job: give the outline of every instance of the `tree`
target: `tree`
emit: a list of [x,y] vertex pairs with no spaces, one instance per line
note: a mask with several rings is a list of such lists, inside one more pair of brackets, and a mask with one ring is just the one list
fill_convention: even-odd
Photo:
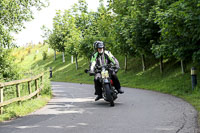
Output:
[[[51,48],[53,48],[55,52],[58,51],[63,53],[63,62],[65,62],[65,50],[67,46],[67,38],[69,34],[70,30],[70,24],[69,20],[70,20],[72,16],[70,10],[65,10],[63,14],[59,9],[56,13],[56,15],[53,19],[53,27],[52,31],[47,29],[44,27],[42,28],[44,32],[44,33],[43,37],[47,38],[48,43],[49,43]],[[54,57],[57,55],[55,54],[55,56]]]
[[16,79],[17,75],[16,66],[14,65],[12,57],[10,55],[9,49],[15,45],[13,42],[14,39],[12,35],[11,37],[11,32],[15,32],[17,33],[21,31],[24,27],[24,23],[33,19],[33,15],[32,11],[33,7],[39,10],[43,7],[45,7],[47,3],[46,1],[42,0],[1,0],[0,3],[0,73],[1,77],[0,78],[5,78]]
[[151,55],[151,51],[152,43],[158,43],[160,37],[159,30],[160,30],[159,26],[155,23],[154,22],[154,18],[152,14],[151,15],[154,5],[156,4],[154,0],[143,0],[139,1],[135,0],[116,0],[114,1],[110,1],[112,9],[117,15],[119,23],[117,27],[121,27],[121,29],[119,28],[121,30],[120,34],[122,35],[117,35],[117,38],[123,38],[120,40],[124,41],[120,43],[123,45],[121,46],[127,48],[127,52],[128,52],[130,48],[130,52],[128,53],[132,53],[136,54],[142,58],[142,68],[144,72],[146,68],[145,61],[145,56],[150,55]]
[[80,43],[80,50],[79,52],[81,56],[82,54],[82,56],[87,58],[89,62],[91,56],[94,51],[93,47],[93,43],[97,40],[97,36],[96,38],[97,32],[96,32],[97,30],[96,21],[95,17],[97,13],[93,12],[89,12],[88,15],[88,22],[87,27],[84,32],[84,35],[81,42]]
[[200,26],[198,20],[198,13],[200,13],[200,9],[197,7],[199,6],[197,1],[193,0],[191,1],[187,1],[179,0],[172,3],[171,3],[167,9],[162,9],[161,7],[163,6],[157,8],[157,16],[156,20],[161,28],[162,42],[163,47],[164,47],[169,50],[167,55],[172,55],[181,62],[182,73],[184,73],[184,61],[188,59],[192,60],[191,59],[191,57],[196,55],[196,51],[198,51],[200,47],[199,48],[200,36],[199,38],[200,33],[198,29],[199,29]]
[[70,19],[68,21],[69,27],[70,27],[68,36],[64,39],[68,40],[65,42],[67,42],[66,46],[67,45],[66,49],[68,52],[69,53],[74,56],[75,56],[76,64],[76,71],[78,68],[78,55],[80,46],[81,38],[82,38],[81,36],[81,32],[76,26],[75,22],[75,18],[72,16],[70,16]]
[[[128,66],[127,65],[127,60],[128,56],[133,55],[134,55],[135,52],[132,46],[133,45],[131,39],[132,41],[132,32],[130,28],[132,22],[130,18],[130,12],[128,10],[129,5],[128,1],[123,0],[125,1],[114,1],[117,2],[113,4],[113,10],[118,14],[114,19],[114,30],[115,40],[116,42],[114,46],[115,51],[119,53],[118,54],[125,56],[125,66],[124,68],[126,72]],[[122,8],[117,7],[117,5],[121,7]]]
[[68,33],[68,27],[69,29],[68,25],[66,25],[67,23],[65,17],[68,16],[68,11],[65,11],[63,15],[62,15],[60,10],[59,9],[56,13],[56,15],[53,20],[54,20],[53,23],[54,31],[56,42],[56,46],[55,46],[58,51],[61,52],[62,52],[63,58],[63,62],[65,62],[65,47],[66,47],[65,45],[66,39],[65,39]]
[[80,30],[81,32],[81,36],[82,40],[79,45],[79,52],[78,50],[79,55],[84,56],[82,57],[90,58],[92,47],[91,47],[93,43],[92,39],[91,39],[93,35],[92,34],[91,25],[92,27],[93,22],[93,18],[92,13],[88,12],[88,8],[87,4],[85,0],[79,0],[78,3],[79,4],[75,4],[72,9],[72,15],[74,16],[75,20],[76,28]]
[[[138,1],[134,0],[133,3],[134,4],[130,7],[131,13],[131,17],[133,22],[131,28],[132,30],[133,28],[133,43],[137,53],[142,56],[143,72],[146,68],[145,61],[145,56],[150,55],[151,55],[151,50],[152,44],[156,44],[159,43],[160,34],[159,31],[160,30],[159,26],[155,23],[154,22],[154,15],[152,15],[152,11],[154,6],[156,5],[155,0],[146,0]],[[135,10],[132,10],[133,9]]]
[[44,25],[41,27],[42,32],[43,30],[43,35],[42,36],[44,39],[44,43],[45,43],[49,44],[52,49],[54,49],[54,60],[56,60],[56,40],[55,33],[49,29]]
[[0,37],[0,46],[3,47],[8,47],[8,48],[14,45],[12,42],[13,41],[13,37],[9,34],[12,32],[18,32],[22,29],[25,28],[24,25],[25,22],[33,19],[32,7],[34,7],[39,10],[43,7],[47,5],[47,2],[44,0],[1,0],[0,3],[0,25],[1,36]]

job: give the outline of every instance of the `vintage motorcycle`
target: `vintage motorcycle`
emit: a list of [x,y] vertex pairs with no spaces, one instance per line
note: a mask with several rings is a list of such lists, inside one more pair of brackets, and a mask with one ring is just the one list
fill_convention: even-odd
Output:
[[115,66],[109,65],[104,65],[102,66],[95,66],[95,70],[94,73],[92,73],[88,70],[86,68],[85,73],[89,73],[91,77],[92,75],[93,77],[96,73],[100,73],[101,75],[99,79],[99,80],[102,84],[102,95],[105,101],[109,102],[111,107],[115,105],[113,101],[117,99],[117,95],[118,93],[114,86],[112,79],[110,78],[112,73],[116,68]]

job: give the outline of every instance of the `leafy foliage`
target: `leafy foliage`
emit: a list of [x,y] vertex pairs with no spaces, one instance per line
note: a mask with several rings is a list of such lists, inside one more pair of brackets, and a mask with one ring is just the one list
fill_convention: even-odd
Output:
[[[163,8],[163,6],[159,5],[158,6],[156,10],[157,14],[156,23],[157,21],[159,25],[161,28],[162,40],[162,46],[160,47],[164,47],[166,48],[165,53],[169,53],[167,54],[175,57],[180,60],[182,59],[183,60],[191,57],[196,55],[198,54],[195,54],[196,49],[198,51],[200,47],[199,46],[200,39],[199,37],[200,33],[198,29],[199,29],[199,15],[200,10],[198,6],[198,2],[194,0],[189,1],[177,0],[179,1],[175,1],[168,6]],[[193,58],[196,59],[198,58]]]
[[14,61],[14,57],[13,57],[8,54],[10,54],[10,50],[5,50],[7,49],[0,48],[0,80],[7,80],[5,81],[12,80],[20,78],[19,77],[17,66],[13,63]]
[[10,47],[14,44],[12,42],[13,38],[10,34],[11,31],[18,32],[23,28],[24,28],[24,22],[29,21],[33,19],[32,7],[34,7],[38,10],[47,5],[47,2],[43,0],[1,0],[0,3],[0,34],[1,32],[0,41],[0,46],[3,47]]
[[199,19],[200,7],[199,1],[193,0],[189,1],[179,0],[143,0],[139,1],[135,0],[109,0],[106,8],[103,4],[101,0],[97,12],[88,12],[86,0],[79,0],[77,5],[76,3],[71,10],[65,11],[64,15],[57,14],[54,19],[54,28],[48,38],[51,45],[57,49],[64,48],[69,53],[74,55],[75,53],[89,58],[93,52],[93,47],[92,45],[94,41],[99,40],[104,41],[107,49],[115,53],[121,54],[125,56],[142,56],[144,64],[144,57],[154,55],[155,58],[166,59],[175,58],[178,60],[184,60],[191,59],[195,62],[200,60],[199,54],[200,44],[200,34],[199,27],[200,29]]
[[14,60],[10,55],[9,49],[14,46],[13,39],[15,39],[11,36],[11,32],[16,32],[16,33],[20,31],[24,28],[24,22],[29,21],[33,19],[33,15],[32,11],[33,7],[39,10],[43,7],[46,6],[47,2],[43,0],[1,0],[0,3],[0,78],[1,80],[6,79],[6,80],[11,79],[9,80],[16,79],[18,76],[16,66],[13,64]]

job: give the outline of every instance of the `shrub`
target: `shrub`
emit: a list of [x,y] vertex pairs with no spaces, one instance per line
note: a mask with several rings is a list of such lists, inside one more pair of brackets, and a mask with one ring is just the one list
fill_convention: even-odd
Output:
[[37,56],[36,54],[34,57],[34,60],[36,60]]
[[41,92],[42,95],[45,95],[52,96],[52,93],[50,83],[49,75],[46,73],[43,78],[43,83],[44,87]]
[[0,48],[0,76],[1,74],[0,79],[1,81],[5,79],[8,80],[10,80],[17,79],[19,76],[18,70],[19,71],[17,66],[14,62],[13,59],[14,61],[14,56],[13,58],[10,54],[10,50],[6,49]]
[[46,60],[47,58],[47,52],[43,51],[42,56],[43,56],[43,60]]
[[21,57],[21,62],[24,61],[24,56]]
[[29,47],[28,52],[29,55],[31,53],[31,49]]

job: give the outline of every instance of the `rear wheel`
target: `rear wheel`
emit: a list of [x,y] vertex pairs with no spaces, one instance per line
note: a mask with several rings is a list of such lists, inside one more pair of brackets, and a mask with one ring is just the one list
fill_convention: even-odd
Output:
[[106,98],[110,103],[110,106],[114,106],[114,103],[113,98],[111,92],[110,85],[109,84],[105,84],[105,88]]

